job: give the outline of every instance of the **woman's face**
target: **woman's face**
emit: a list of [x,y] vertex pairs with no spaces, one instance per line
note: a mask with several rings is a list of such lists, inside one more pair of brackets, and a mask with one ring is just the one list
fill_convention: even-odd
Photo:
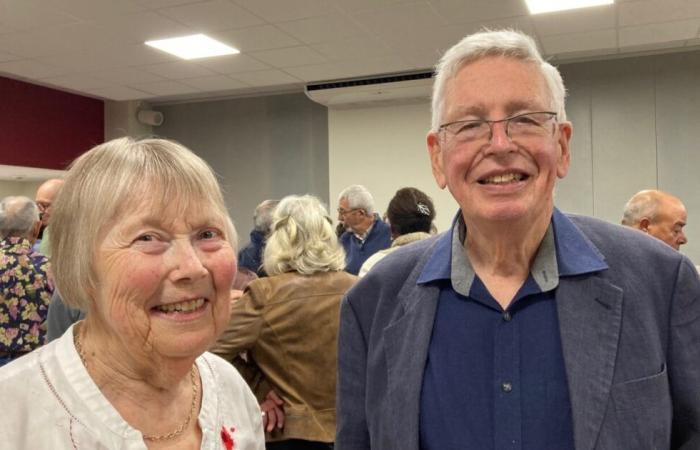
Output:
[[[95,311],[102,320],[105,331],[112,334],[133,355],[152,359],[196,357],[207,350],[227,324],[229,317],[229,295],[236,269],[235,253],[224,235],[226,220],[205,201],[191,202],[184,208],[182,202],[175,201],[164,209],[150,201],[145,201],[133,209],[126,207],[98,244],[95,267],[97,278]],[[198,204],[205,206],[191,207]]]

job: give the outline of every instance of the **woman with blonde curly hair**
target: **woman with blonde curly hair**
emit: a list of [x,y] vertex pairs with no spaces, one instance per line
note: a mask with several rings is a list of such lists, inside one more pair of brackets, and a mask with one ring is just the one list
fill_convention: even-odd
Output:
[[234,361],[242,351],[247,351],[247,364],[258,370],[247,377],[258,396],[263,411],[268,449],[331,449],[335,434],[336,341],[341,298],[357,279],[344,271],[345,254],[337,239],[332,222],[325,208],[317,198],[309,195],[299,196],[284,197],[274,211],[272,230],[265,247],[263,266],[269,277],[252,280],[242,297],[233,302],[228,328],[211,351],[230,361]]

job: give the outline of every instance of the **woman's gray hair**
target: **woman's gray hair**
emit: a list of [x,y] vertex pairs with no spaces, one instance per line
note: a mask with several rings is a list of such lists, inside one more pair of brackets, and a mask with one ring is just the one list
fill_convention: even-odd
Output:
[[348,204],[351,209],[362,209],[369,215],[374,214],[374,199],[370,192],[362,185],[351,185],[343,190],[338,198],[339,203],[343,198],[347,200]]
[[35,202],[29,198],[24,196],[8,196],[0,201],[0,239],[4,239],[8,237],[17,237],[32,238],[31,233],[33,227],[39,219],[39,210]]
[[97,283],[97,275],[94,270],[99,242],[127,210],[150,200],[155,214],[162,214],[168,208],[174,206],[184,217],[192,206],[209,205],[224,218],[224,237],[236,251],[237,235],[228,214],[219,185],[211,168],[202,159],[180,144],[162,139],[135,140],[127,137],[113,140],[97,146],[82,155],[73,162],[54,206],[54,211],[51,221],[51,240],[52,262],[57,286],[68,306],[87,310],[93,301]]
[[334,227],[326,209],[317,197],[309,195],[300,196],[292,195],[282,199],[274,211],[272,231],[266,243],[264,252],[263,265],[264,269],[268,275],[276,275],[287,272],[294,271],[304,275],[309,275],[319,272],[339,271],[345,268],[345,253],[337,238]]
[[447,85],[463,66],[482,58],[492,56],[503,56],[533,63],[542,74],[549,92],[550,107],[557,113],[558,120],[566,122],[565,101],[566,92],[562,78],[558,70],[543,59],[533,39],[529,36],[519,31],[511,30],[486,30],[467,36],[444,53],[436,67],[432,98],[432,131],[436,132],[443,121],[444,105]]

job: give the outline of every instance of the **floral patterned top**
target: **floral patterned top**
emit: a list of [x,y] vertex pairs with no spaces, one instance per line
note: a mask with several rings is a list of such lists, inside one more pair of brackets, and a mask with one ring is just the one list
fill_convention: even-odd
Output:
[[45,343],[47,313],[53,289],[49,276],[49,261],[45,256],[32,250],[31,244],[27,239],[19,237],[10,237],[0,241],[0,352],[21,353],[31,351]]

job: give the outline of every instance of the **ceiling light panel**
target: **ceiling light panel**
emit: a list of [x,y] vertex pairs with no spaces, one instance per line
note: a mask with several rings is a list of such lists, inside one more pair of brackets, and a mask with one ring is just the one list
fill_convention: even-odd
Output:
[[575,9],[596,6],[613,4],[614,0],[526,0],[526,2],[531,15],[537,14]]
[[186,36],[175,38],[150,41],[146,41],[145,44],[176,56],[186,60],[209,57],[236,54],[240,51],[202,34],[195,35]]

